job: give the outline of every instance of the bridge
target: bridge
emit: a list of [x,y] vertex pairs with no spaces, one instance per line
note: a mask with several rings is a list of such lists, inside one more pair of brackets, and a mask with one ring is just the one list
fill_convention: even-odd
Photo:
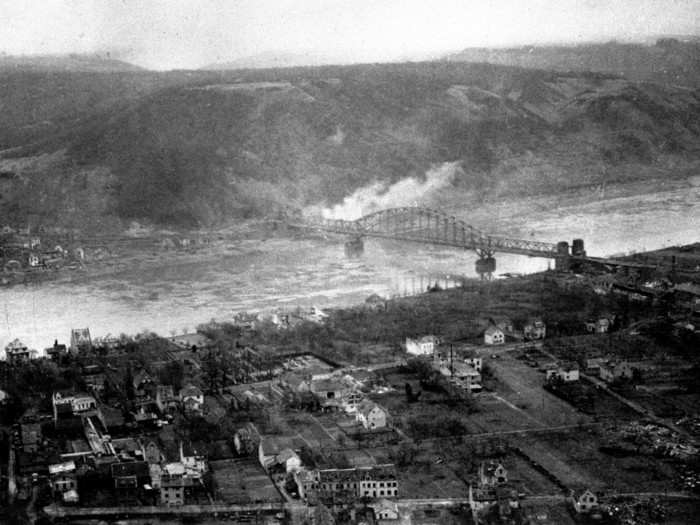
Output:
[[[562,242],[555,244],[530,240],[525,240],[487,234],[456,218],[434,209],[418,207],[401,207],[382,210],[362,217],[356,220],[344,220],[317,218],[308,218],[296,216],[285,221],[289,226],[307,230],[332,233],[349,236],[350,240],[346,244],[346,254],[353,255],[363,252],[363,238],[367,237],[397,240],[447,246],[474,251],[478,254],[477,271],[482,274],[492,273],[495,269],[494,253],[498,252],[553,259],[561,262],[570,256],[568,243]],[[583,240],[574,241],[575,255],[583,255]]]

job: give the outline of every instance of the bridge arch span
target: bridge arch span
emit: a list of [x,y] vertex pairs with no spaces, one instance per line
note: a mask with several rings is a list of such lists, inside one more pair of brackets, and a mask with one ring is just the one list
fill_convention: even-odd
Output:
[[342,220],[311,218],[292,220],[289,224],[306,229],[348,235],[358,239],[364,237],[373,237],[449,246],[477,251],[480,257],[490,257],[496,252],[501,252],[540,257],[554,258],[559,255],[555,244],[489,235],[473,227],[462,220],[435,209],[424,207],[398,207],[376,211],[355,220]]

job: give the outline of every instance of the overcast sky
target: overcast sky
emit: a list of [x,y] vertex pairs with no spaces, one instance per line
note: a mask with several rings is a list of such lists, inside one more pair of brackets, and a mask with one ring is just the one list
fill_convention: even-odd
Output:
[[319,57],[336,62],[381,61],[424,57],[475,46],[502,46],[538,43],[570,43],[609,40],[640,40],[662,34],[700,34],[700,0],[0,0],[0,51],[10,54],[42,54],[116,51],[119,55],[143,66],[155,69],[188,68],[270,52],[285,52],[308,55],[313,62]]

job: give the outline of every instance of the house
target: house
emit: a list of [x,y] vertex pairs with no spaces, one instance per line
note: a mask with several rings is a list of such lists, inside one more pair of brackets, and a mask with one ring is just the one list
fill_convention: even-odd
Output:
[[358,386],[350,376],[345,376],[341,377],[324,375],[317,379],[313,378],[309,381],[300,383],[298,389],[303,392],[306,388],[319,399],[320,404],[324,408],[336,408],[340,410],[344,410],[351,413],[355,411],[358,405],[364,397],[360,391]]
[[585,323],[586,331],[590,333],[606,333],[609,331],[611,323],[607,317],[600,317],[596,320],[592,320]]
[[155,403],[162,415],[172,413],[177,410],[179,403],[178,397],[174,395],[173,387],[170,385],[157,385],[156,390],[156,396]]
[[433,355],[436,347],[439,343],[439,338],[432,335],[428,335],[417,339],[407,338],[405,345],[407,353],[415,356],[428,355]]
[[55,340],[53,346],[46,349],[45,352],[48,357],[53,360],[59,360],[63,356],[67,354],[67,348],[65,344],[59,344],[57,340]]
[[530,340],[535,340],[544,339],[546,335],[546,325],[541,318],[532,318],[523,326],[523,335],[525,339]]
[[493,487],[507,483],[508,479],[507,471],[504,466],[500,461],[489,461],[487,462],[481,462],[479,468],[479,483],[480,487]]
[[571,502],[573,503],[574,509],[577,513],[588,513],[598,508],[599,504],[596,495],[588,489],[582,492],[571,491],[570,498]]
[[300,458],[297,453],[290,449],[291,448],[286,448],[279,453],[276,458],[276,462],[279,467],[286,473],[291,473],[301,469],[302,463]]
[[[474,367],[469,364],[461,362],[454,362],[451,368],[452,377],[464,381],[468,382],[470,384],[479,384],[481,381],[481,374]],[[479,362],[481,359],[479,357]]]
[[204,393],[197,387],[191,384],[181,388],[179,395],[185,413],[190,414],[196,414],[201,413],[204,402]]
[[554,368],[550,368],[546,370],[546,381],[560,380],[564,382],[569,382],[578,381],[580,378],[579,368],[578,364],[571,362],[566,362]]
[[604,357],[598,357],[594,358],[590,358],[586,359],[586,372],[589,373],[599,374],[600,366],[608,361],[608,359]]
[[30,253],[28,257],[28,265],[31,267],[37,267],[41,265],[41,260],[38,254],[36,253]]
[[92,350],[92,343],[90,333],[88,328],[82,328],[78,329],[72,329],[71,331],[70,348],[71,352],[76,353],[82,351],[88,351]]
[[512,334],[514,331],[514,323],[509,317],[503,316],[498,317],[493,317],[489,319],[489,323],[495,326],[499,329],[506,334]]
[[169,463],[164,465],[161,472],[160,487],[160,501],[161,505],[172,506],[180,506],[185,504],[186,496],[185,489],[192,484],[192,480],[187,478],[184,465],[180,463]]
[[505,336],[503,331],[494,325],[490,325],[484,332],[484,343],[487,345],[495,345],[504,344],[505,340]]
[[55,423],[58,419],[59,413],[70,415],[88,415],[97,411],[97,403],[94,397],[90,395],[82,393],[74,394],[66,394],[59,392],[54,392],[52,399],[54,418]]
[[22,450],[26,453],[36,453],[43,438],[43,436],[40,422],[37,420],[23,420],[20,426],[22,445]]
[[154,382],[153,380],[146,370],[140,369],[133,375],[132,382],[133,386],[136,397],[142,399],[148,397]]
[[261,436],[255,424],[251,422],[247,422],[242,428],[238,429],[234,435],[234,446],[238,455],[248,455],[252,454],[257,450],[261,440]]
[[600,364],[599,369],[599,378],[607,382],[618,380],[632,379],[634,372],[633,368],[629,362],[624,360],[618,361],[610,360],[610,361]]
[[6,358],[9,364],[14,365],[19,365],[28,362],[32,356],[32,351],[17,338],[6,345],[5,350]]
[[0,405],[4,404],[8,400],[9,396],[5,391],[0,389]]
[[365,299],[364,304],[364,308],[374,311],[381,311],[386,309],[387,301],[383,298],[377,294],[373,294]]
[[91,390],[100,392],[100,391],[104,390],[104,386],[106,377],[101,366],[96,364],[88,365],[82,367],[82,375],[87,387]]
[[293,474],[298,487],[300,496],[306,500],[319,500],[323,502],[343,502],[354,503],[360,497],[377,498],[394,498],[398,496],[398,482],[394,465],[389,464],[341,469],[324,469],[308,471],[302,470]]
[[316,495],[319,489],[319,470],[309,470],[301,469],[293,473],[293,478],[297,486],[300,499],[307,501]]
[[185,444],[180,440],[179,453],[180,462],[184,465],[187,476],[191,478],[200,478],[208,471],[206,457],[202,452],[197,450],[189,442]]
[[55,496],[62,495],[71,490],[77,490],[78,486],[77,481],[77,475],[76,466],[74,460],[61,463],[49,465],[49,481],[52,491]]
[[383,497],[398,497],[398,484],[396,472],[393,464],[385,464],[368,467],[357,467],[356,469],[359,480],[359,497],[368,497],[372,498]]
[[398,520],[399,518],[398,506],[396,502],[383,498],[381,498],[376,501],[367,505],[373,510],[375,519],[378,520]]
[[136,498],[140,487],[142,487],[150,482],[150,470],[147,462],[143,461],[128,461],[130,462],[112,463],[110,466],[111,475],[113,480],[115,492],[119,500],[132,500]]
[[469,357],[464,359],[464,363],[468,364],[470,366],[475,370],[478,372],[481,372],[483,365],[483,361],[481,357]]
[[160,463],[162,458],[163,457],[159,448],[155,441],[149,440],[143,448],[142,452],[144,460],[151,465]]
[[370,430],[384,428],[387,426],[388,412],[379,405],[369,400],[364,400],[358,406],[356,414],[356,420],[362,424],[365,429]]
[[[300,451],[302,444],[294,438],[287,436],[263,436],[258,446],[258,458],[261,466],[267,471],[273,466],[283,461],[286,463],[290,459],[286,450],[290,450],[296,453]],[[294,465],[296,461],[292,459],[290,465]]]

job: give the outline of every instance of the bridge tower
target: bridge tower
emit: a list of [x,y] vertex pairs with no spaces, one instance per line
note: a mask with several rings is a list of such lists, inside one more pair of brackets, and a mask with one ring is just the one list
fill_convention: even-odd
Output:
[[345,250],[346,257],[351,258],[355,258],[359,257],[363,254],[364,250],[364,242],[362,236],[353,236],[350,240],[346,241],[344,246]]
[[560,241],[557,245],[557,253],[555,261],[555,269],[559,271],[569,271],[571,266],[571,262],[568,242],[564,241]]
[[475,264],[476,271],[480,276],[482,280],[492,280],[496,267],[496,260],[494,256],[495,252],[489,249],[477,249],[476,252],[479,257]]

